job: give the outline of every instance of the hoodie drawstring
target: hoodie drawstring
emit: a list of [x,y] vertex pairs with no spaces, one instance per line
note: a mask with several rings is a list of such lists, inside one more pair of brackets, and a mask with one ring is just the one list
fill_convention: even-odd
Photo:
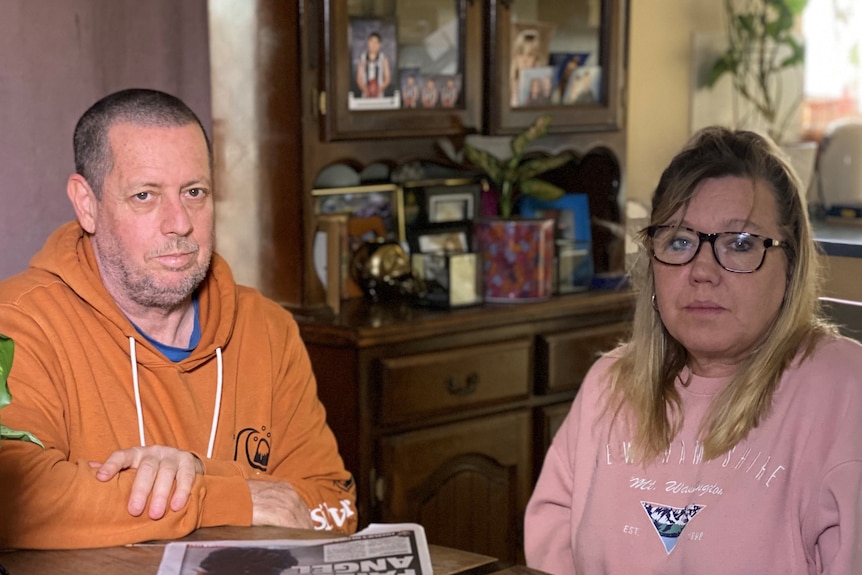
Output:
[[[214,447],[215,437],[219,419],[223,382],[223,365],[221,347],[216,348],[217,362],[217,385],[215,403],[208,447],[206,457],[211,460]],[[144,432],[143,417],[140,396],[138,373],[136,355],[136,343],[134,337],[129,336],[129,341],[131,367],[135,399],[140,445],[146,447]]]

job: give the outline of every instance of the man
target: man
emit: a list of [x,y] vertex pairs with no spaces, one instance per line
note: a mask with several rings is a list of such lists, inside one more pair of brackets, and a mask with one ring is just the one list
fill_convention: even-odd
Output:
[[251,289],[235,285],[227,263],[214,253],[214,214],[211,147],[199,119],[175,97],[151,90],[125,90],[102,98],[79,119],[74,136],[76,173],[68,179],[67,190],[78,220],[56,229],[25,272],[0,283],[0,331],[14,339],[17,348],[8,384],[15,400],[3,411],[4,424],[34,433],[45,445],[6,441],[0,450],[0,547],[65,548],[116,545],[151,539],[181,537],[199,527],[219,525],[276,525],[352,532],[356,528],[355,487],[339,456],[296,324],[288,312]]

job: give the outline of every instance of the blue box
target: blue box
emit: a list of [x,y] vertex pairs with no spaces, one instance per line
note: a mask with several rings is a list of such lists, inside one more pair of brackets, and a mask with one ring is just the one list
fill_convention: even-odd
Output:
[[555,268],[554,289],[555,293],[569,293],[589,289],[594,272],[592,249],[592,241],[588,196],[584,194],[567,194],[554,201],[544,201],[528,196],[522,197],[520,203],[520,214],[524,217],[549,217],[555,219]]

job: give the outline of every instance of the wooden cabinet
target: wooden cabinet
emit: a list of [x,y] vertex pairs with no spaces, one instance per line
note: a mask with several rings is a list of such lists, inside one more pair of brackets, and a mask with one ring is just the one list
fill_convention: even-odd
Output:
[[376,521],[412,521],[424,524],[431,542],[518,561],[521,547],[523,513],[550,438],[565,416],[579,384],[598,351],[612,348],[627,329],[633,297],[630,292],[590,292],[556,297],[546,301],[512,305],[489,305],[450,311],[432,311],[394,302],[376,304],[363,300],[348,300],[337,317],[297,316],[318,382],[318,391],[348,468],[357,480],[360,524]]

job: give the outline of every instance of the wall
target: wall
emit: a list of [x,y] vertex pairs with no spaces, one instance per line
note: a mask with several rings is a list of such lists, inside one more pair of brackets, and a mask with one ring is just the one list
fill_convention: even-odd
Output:
[[0,279],[22,270],[53,229],[74,216],[64,191],[67,177],[73,171],[72,134],[75,123],[88,106],[109,92],[128,87],[153,87],[173,93],[186,101],[208,126],[211,114],[206,0],[0,0],[0,176],[0,243],[4,251],[0,263]]
[[691,44],[692,32],[720,32],[723,28],[723,3],[715,0],[630,0],[630,8],[628,102],[627,134],[628,138],[626,191],[628,199],[648,202],[664,168],[688,139],[690,118]]

